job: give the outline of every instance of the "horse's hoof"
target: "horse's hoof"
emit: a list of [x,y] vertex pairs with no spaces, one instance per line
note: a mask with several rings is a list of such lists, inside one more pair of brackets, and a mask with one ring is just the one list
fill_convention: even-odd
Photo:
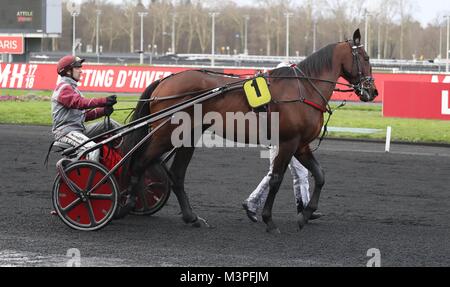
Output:
[[197,217],[197,219],[191,224],[193,228],[194,227],[198,228],[205,227],[209,228],[210,226],[205,219],[201,218],[202,217]]
[[307,220],[306,219],[302,213],[299,213],[297,216],[297,221],[299,228],[299,230],[303,230],[301,229],[307,224]]
[[267,227],[266,231],[271,234],[281,234],[281,232],[277,227],[273,227],[271,228]]
[[321,218],[323,215],[322,213],[318,212],[313,212],[310,217],[309,220],[313,220]]
[[253,211],[249,209],[247,202],[243,202],[242,205],[244,209],[246,212],[247,217],[253,222],[257,222],[258,220],[256,212]]
[[281,233],[277,226],[270,220],[267,224],[266,222],[267,226],[266,230],[268,233],[275,234],[279,234]]
[[117,219],[123,219],[129,212],[133,210],[136,205],[136,200],[137,202],[136,196],[129,195],[128,194],[127,199],[124,205],[119,207],[118,208],[115,213],[113,217],[113,219],[119,220]]
[[197,215],[193,214],[189,215],[183,215],[182,218],[183,222],[187,224],[192,224],[198,221],[198,219]]

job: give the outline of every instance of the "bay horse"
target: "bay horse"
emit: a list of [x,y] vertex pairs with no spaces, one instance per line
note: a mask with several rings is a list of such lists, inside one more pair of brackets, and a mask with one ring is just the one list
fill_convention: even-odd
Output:
[[[353,39],[329,45],[314,53],[295,66],[283,67],[269,71],[266,77],[270,82],[269,87],[272,99],[269,105],[270,112],[279,112],[279,150],[273,165],[273,171],[269,184],[269,193],[262,214],[268,232],[280,232],[272,219],[272,209],[275,197],[292,156],[296,157],[312,174],[315,179],[315,186],[309,203],[297,216],[297,222],[300,229],[304,227],[313,212],[317,209],[321,190],[325,182],[323,171],[308,145],[319,136],[324,120],[324,112],[331,112],[328,102],[336,86],[338,79],[342,77],[351,84],[361,101],[372,101],[378,94],[374,81],[368,55],[361,44],[361,37],[359,29],[354,32]],[[186,100],[207,90],[238,82],[236,78],[226,76],[201,70],[188,70],[168,77],[153,83],[144,91],[133,115],[133,120],[159,111]],[[171,133],[178,125],[166,124],[156,131],[151,138],[131,159],[129,167],[136,186],[145,167],[157,161],[166,153],[172,150]],[[194,146],[182,146],[175,150],[173,162],[168,170],[173,184],[172,188],[180,205],[183,222],[198,225],[200,219],[192,210],[184,186],[186,171],[195,150]],[[212,111],[218,112],[224,116],[226,112],[252,112],[242,88],[223,93],[202,103],[202,114]],[[150,131],[146,127],[125,138],[125,146],[132,147]],[[186,112],[193,117],[193,108],[187,108]],[[151,124],[150,130],[157,126],[162,120]],[[179,97],[172,95],[187,95]]]

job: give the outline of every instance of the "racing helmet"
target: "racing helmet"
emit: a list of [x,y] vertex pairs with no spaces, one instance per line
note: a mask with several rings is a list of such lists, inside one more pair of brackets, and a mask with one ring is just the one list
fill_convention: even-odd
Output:
[[69,55],[63,57],[58,61],[57,68],[57,73],[61,76],[65,76],[66,72],[73,68],[74,67],[82,67],[82,63],[86,60],[75,56]]

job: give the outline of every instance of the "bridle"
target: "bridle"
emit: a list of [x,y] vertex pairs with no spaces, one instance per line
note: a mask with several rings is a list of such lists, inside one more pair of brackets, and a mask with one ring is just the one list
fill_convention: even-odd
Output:
[[[363,74],[363,70],[361,66],[361,63],[359,55],[359,49],[364,45],[357,45],[359,46],[354,45],[353,41],[346,41],[349,43],[352,53],[353,62],[352,65],[352,71],[350,72],[347,71],[344,66],[342,66],[343,74],[344,78],[353,85],[353,88],[358,95],[362,95],[362,94],[370,89],[374,84],[374,78],[370,76],[366,76]],[[353,72],[355,69],[356,66],[356,80],[352,80],[355,78]]]

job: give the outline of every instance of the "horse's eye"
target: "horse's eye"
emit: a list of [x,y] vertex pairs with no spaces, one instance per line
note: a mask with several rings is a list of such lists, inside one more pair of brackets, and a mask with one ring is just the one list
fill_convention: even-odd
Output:
[[364,59],[365,61],[369,62],[370,58],[369,56],[365,56]]

